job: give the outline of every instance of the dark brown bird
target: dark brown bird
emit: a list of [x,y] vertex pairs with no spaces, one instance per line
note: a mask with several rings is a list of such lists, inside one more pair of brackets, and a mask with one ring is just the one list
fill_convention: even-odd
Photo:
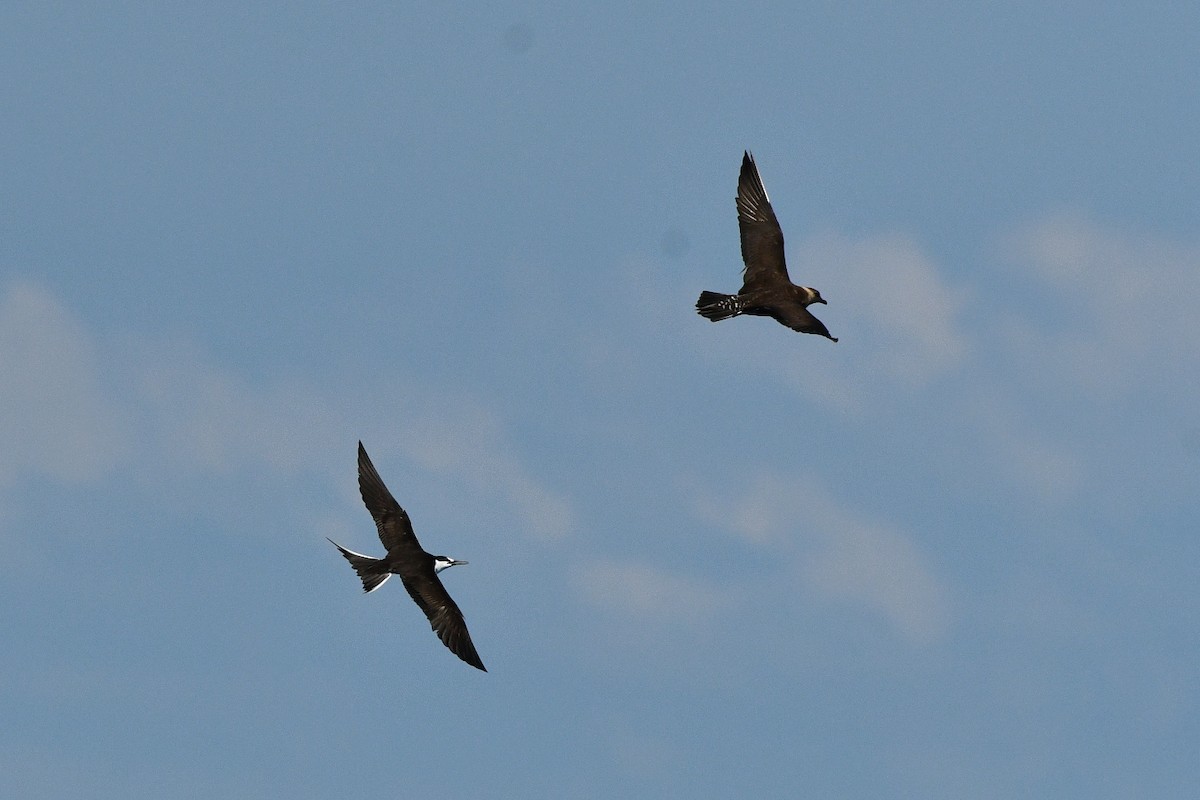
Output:
[[812,303],[827,304],[816,289],[792,284],[785,263],[783,233],[773,210],[751,154],[746,150],[742,163],[736,200],[739,223],[742,255],[744,263],[743,285],[735,296],[703,290],[696,304],[698,313],[714,322],[745,314],[767,316],[798,332],[822,335],[836,342],[823,323],[806,309]]
[[468,664],[487,672],[473,645],[461,612],[440,581],[438,573],[450,567],[469,563],[440,555],[434,556],[424,551],[415,536],[409,516],[393,497],[381,479],[360,441],[358,447],[358,469],[360,493],[377,526],[379,537],[387,551],[385,558],[375,558],[350,551],[330,540],[348,561],[362,580],[364,591],[369,593],[380,586],[393,574],[399,575],[410,596],[427,616],[435,633],[448,649]]

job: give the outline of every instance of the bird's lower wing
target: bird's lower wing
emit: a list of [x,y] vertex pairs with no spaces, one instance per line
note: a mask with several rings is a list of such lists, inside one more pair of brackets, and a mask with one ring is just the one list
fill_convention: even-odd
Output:
[[404,585],[414,600],[426,615],[434,632],[447,648],[466,663],[483,671],[487,671],[474,647],[461,612],[435,574],[430,578],[404,581]]
[[431,627],[446,647],[466,663],[483,671],[487,671],[474,646],[461,613],[452,602],[449,607],[443,607],[430,617]]
[[798,332],[820,335],[838,341],[829,332],[826,326],[803,306],[796,304],[783,309],[778,309],[771,315],[780,323]]

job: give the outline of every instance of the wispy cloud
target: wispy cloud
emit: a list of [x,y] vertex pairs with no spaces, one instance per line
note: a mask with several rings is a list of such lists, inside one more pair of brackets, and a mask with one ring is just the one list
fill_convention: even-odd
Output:
[[[1082,217],[1062,214],[1050,216],[999,236],[1005,283],[1019,284],[1023,303],[973,303],[976,292],[967,275],[936,263],[915,240],[901,234],[854,238],[832,233],[789,242],[789,260],[794,280],[820,287],[831,303],[817,312],[843,340],[830,347],[784,340],[763,329],[752,337],[735,328],[728,336],[695,338],[704,358],[725,361],[723,368],[766,375],[830,412],[846,418],[868,418],[893,411],[898,397],[917,403],[910,407],[958,421],[960,436],[979,449],[979,464],[994,465],[995,479],[1039,502],[1064,502],[1087,492],[1105,491],[1122,477],[1120,452],[1133,436],[1130,414],[1152,412],[1177,428],[1172,440],[1182,458],[1200,423],[1189,399],[1195,392],[1195,364],[1200,358],[1200,320],[1191,308],[1200,292],[1200,244],[1111,230]],[[737,524],[750,530],[757,523],[746,518]]]
[[940,637],[950,624],[948,591],[937,579],[913,539],[896,526],[845,509],[813,477],[763,473],[736,499],[715,504],[709,497],[697,500],[698,515],[725,525],[729,530],[770,551],[773,558],[790,558],[806,589],[819,595],[865,607],[883,615],[905,638],[925,642]]
[[1070,446],[1054,433],[1035,429],[1021,412],[1010,403],[997,397],[986,397],[967,409],[988,446],[988,452],[999,473],[1011,484],[1025,491],[1027,495],[1041,502],[1060,502],[1077,497],[1089,478],[1089,470],[1077,447]]
[[706,582],[672,573],[655,566],[639,562],[601,559],[580,567],[574,573],[575,586],[587,600],[596,606],[638,616],[648,622],[697,621],[704,619],[727,602],[721,592]]
[[925,642],[937,639],[944,633],[950,623],[948,593],[935,577],[913,540],[894,526],[831,508],[825,514],[815,515],[814,522],[825,527],[822,544],[799,566],[809,585],[827,596],[861,604],[882,613],[902,635],[911,640]]
[[[969,296],[964,289],[954,286],[911,238],[896,235],[851,239],[834,233],[800,240],[788,246],[789,270],[794,281],[819,288],[830,304],[814,309],[841,342],[802,342],[761,330],[753,349],[732,332],[716,341],[710,336],[696,342],[710,354],[758,372],[772,375],[816,403],[840,414],[858,414],[875,406],[896,392],[919,392],[937,377],[963,364],[973,348],[961,320]],[[775,325],[771,322],[741,320],[724,325]],[[803,360],[790,356],[798,346],[806,348]]]
[[540,538],[559,538],[573,528],[573,512],[567,500],[539,483],[513,453],[515,448],[505,435],[495,414],[473,401],[449,400],[401,424],[400,441],[405,452],[415,461],[431,471],[457,475],[478,487],[501,494],[517,509],[530,533]]
[[269,380],[256,383],[212,363],[206,356],[185,344],[174,344],[135,348],[138,356],[129,364],[130,403],[136,406],[147,432],[145,445],[178,468],[191,471],[225,472],[259,466],[285,474],[310,469],[331,453],[347,447],[338,437],[347,426],[345,400],[331,392],[325,394],[299,381]]
[[384,429],[409,458],[428,470],[457,477],[476,490],[493,494],[523,521],[523,528],[538,538],[561,536],[573,527],[570,502],[541,483],[519,458],[498,417],[481,403],[426,388],[387,386],[320,387],[299,379],[250,380],[214,363],[189,344],[130,341],[99,343],[70,311],[47,291],[32,284],[9,285],[0,299],[0,375],[6,398],[0,406],[0,481],[32,469],[62,480],[96,480],[126,469],[153,481],[165,471],[177,477],[264,469],[286,475],[301,472],[330,473],[329,459],[338,458],[337,471],[350,470],[353,439],[371,416],[362,410],[360,396],[389,397],[388,421],[370,426]]
[[0,472],[0,484],[28,470],[64,481],[84,481],[98,477],[113,468],[128,446],[128,420],[103,387],[103,365],[98,363],[97,348],[88,333],[63,304],[43,288],[31,283],[14,282],[0,288]]
[[933,261],[911,238],[897,234],[855,239],[829,234],[800,241],[792,255],[800,277],[808,266],[817,277],[799,281],[835,287],[822,293],[836,296],[837,312],[845,327],[853,331],[849,339],[854,347],[867,347],[873,365],[904,385],[919,386],[940,373],[961,363],[971,347],[959,319],[968,297],[963,289],[952,286]]
[[[1194,312],[1195,297],[1200,296],[1200,243],[1174,241],[1151,235],[1111,229],[1077,215],[1059,214],[1036,221],[1003,237],[1002,255],[1021,277],[1024,292],[1037,302],[996,309],[988,322],[993,359],[991,376],[969,375],[978,386],[988,386],[994,398],[983,403],[982,425],[990,429],[996,453],[1010,465],[1005,472],[1030,486],[1045,499],[1072,497],[1084,492],[1118,507],[1135,507],[1129,502],[1185,481],[1188,432],[1200,428],[1194,400],[1200,351],[1200,320]],[[1152,439],[1160,446],[1143,451],[1138,465],[1130,457]],[[1019,422],[1014,412],[990,415],[994,409],[1022,409]]]
[[1179,379],[1178,364],[1200,357],[1200,320],[1194,312],[1194,298],[1200,295],[1200,244],[1175,243],[1158,237],[1110,231],[1084,218],[1063,214],[1045,219],[1018,230],[1005,240],[1008,254],[1027,275],[1059,299],[1060,313],[1053,319],[1024,318],[1009,333],[1020,331],[1034,356],[1053,361],[1055,377],[1069,377],[1085,388],[1102,389],[1110,398],[1135,389],[1148,379]]

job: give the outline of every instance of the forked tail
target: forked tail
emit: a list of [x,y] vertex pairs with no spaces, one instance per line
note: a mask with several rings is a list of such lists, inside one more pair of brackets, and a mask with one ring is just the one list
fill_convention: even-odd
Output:
[[742,311],[740,298],[736,295],[730,295],[707,291],[702,291],[696,304],[698,313],[708,319],[715,322],[730,318],[739,315]]
[[350,551],[330,539],[329,540],[349,562],[360,578],[363,584],[364,591],[368,593],[376,589],[386,581],[391,575],[383,559],[379,559]]

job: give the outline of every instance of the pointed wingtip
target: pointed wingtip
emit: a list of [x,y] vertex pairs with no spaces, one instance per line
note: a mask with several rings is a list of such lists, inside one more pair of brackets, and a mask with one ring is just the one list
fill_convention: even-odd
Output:
[[459,645],[453,646],[446,642],[442,641],[448,649],[464,663],[483,672],[488,672],[482,661],[468,637],[467,641]]
[[447,642],[443,641],[447,648],[462,661],[471,666],[484,672],[488,671],[484,665],[472,642],[471,642],[468,633],[463,642],[456,642],[454,646]]

